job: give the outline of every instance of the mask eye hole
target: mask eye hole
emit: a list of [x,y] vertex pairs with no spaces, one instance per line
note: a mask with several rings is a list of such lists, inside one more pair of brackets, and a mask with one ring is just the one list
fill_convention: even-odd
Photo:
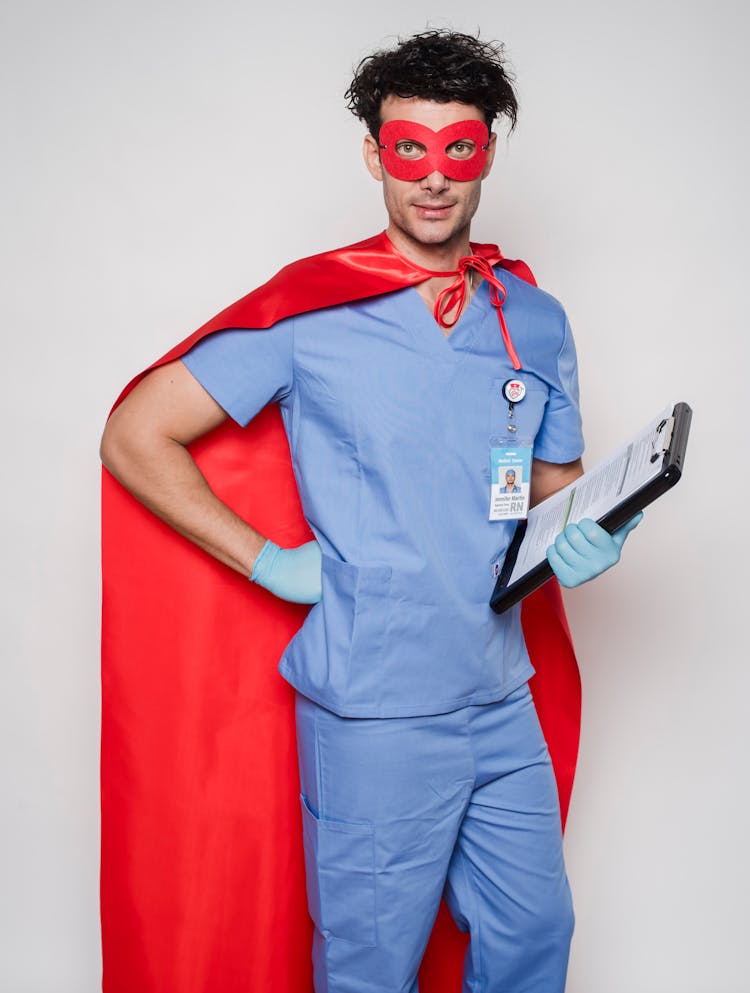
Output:
[[425,146],[415,141],[407,139],[403,139],[396,142],[395,149],[396,154],[401,158],[410,161],[418,160],[424,157],[426,153]]
[[460,139],[447,146],[446,153],[451,159],[458,160],[466,160],[471,158],[476,152],[476,145],[471,139]]

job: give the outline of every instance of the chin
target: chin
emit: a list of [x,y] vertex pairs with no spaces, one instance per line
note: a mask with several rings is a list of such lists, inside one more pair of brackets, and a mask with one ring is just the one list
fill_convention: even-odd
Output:
[[453,239],[461,235],[464,229],[449,225],[442,221],[424,222],[405,228],[406,233],[414,240],[424,245],[441,245],[449,243]]

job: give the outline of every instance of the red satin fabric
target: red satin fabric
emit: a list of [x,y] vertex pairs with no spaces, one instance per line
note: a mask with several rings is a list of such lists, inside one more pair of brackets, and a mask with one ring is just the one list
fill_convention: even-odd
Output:
[[[193,547],[141,506],[104,470],[103,481],[102,794],[101,911],[105,993],[309,993],[312,989],[310,958],[311,926],[306,912],[292,690],[276,671],[276,663],[309,608],[282,602]],[[288,315],[387,292],[420,282],[432,274],[401,257],[382,233],[366,242],[289,265],[262,287],[228,308],[158,362],[157,366],[181,355],[201,336],[226,327],[267,327]],[[256,528],[279,544],[294,546],[312,537],[301,510],[279,411],[269,406],[244,430],[229,421],[190,448],[215,492]],[[523,604],[524,629],[537,674],[531,684],[557,775],[563,818],[567,811],[578,744],[580,682],[557,585],[549,584]],[[465,941],[442,905],[420,974],[422,993],[458,993]],[[525,264],[502,259],[494,246],[473,246],[473,251],[533,281]]]

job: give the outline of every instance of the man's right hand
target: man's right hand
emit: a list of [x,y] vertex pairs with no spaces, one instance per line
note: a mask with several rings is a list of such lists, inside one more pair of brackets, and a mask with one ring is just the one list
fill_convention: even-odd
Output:
[[320,601],[322,595],[321,578],[322,556],[320,546],[316,540],[312,540],[298,547],[283,549],[268,539],[256,559],[250,579],[282,599],[292,602],[312,604]]

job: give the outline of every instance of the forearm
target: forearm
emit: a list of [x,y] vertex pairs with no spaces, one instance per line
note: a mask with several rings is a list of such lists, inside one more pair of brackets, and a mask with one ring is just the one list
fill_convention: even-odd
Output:
[[569,463],[552,463],[534,459],[531,478],[530,506],[535,506],[569,484],[573,482],[583,474],[583,466],[581,458]]
[[180,533],[226,565],[246,576],[251,574],[255,561],[266,539],[237,515],[214,494],[186,447],[174,439],[161,437],[133,442],[118,436],[116,432],[105,433],[101,453],[105,466],[132,494],[155,514]]

